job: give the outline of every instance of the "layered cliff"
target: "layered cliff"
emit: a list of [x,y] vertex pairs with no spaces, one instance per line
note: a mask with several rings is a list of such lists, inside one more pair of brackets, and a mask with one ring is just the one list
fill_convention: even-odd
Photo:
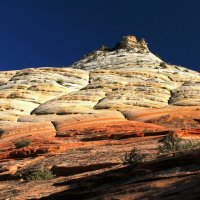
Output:
[[0,100],[1,115],[0,120],[16,121],[21,116],[30,114],[35,115],[57,114],[92,113],[102,109],[122,110],[136,108],[162,108],[168,106],[196,106],[200,105],[200,91],[199,87],[200,77],[200,73],[178,66],[168,64],[150,52],[143,38],[139,43],[134,36],[125,36],[119,44],[113,49],[99,49],[87,55],[82,59],[72,65],[71,68],[33,68],[16,71],[1,72]]

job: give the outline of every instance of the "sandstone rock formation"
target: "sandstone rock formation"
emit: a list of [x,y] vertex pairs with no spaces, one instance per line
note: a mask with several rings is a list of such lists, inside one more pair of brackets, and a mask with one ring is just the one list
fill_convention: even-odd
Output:
[[[26,114],[30,114],[33,109],[37,107],[41,104],[47,101],[71,92],[79,90],[88,84],[88,80],[89,76],[88,72],[81,70],[76,70],[69,68],[53,68],[47,67],[45,68],[31,68],[22,70],[15,72],[1,73],[4,75],[2,81],[3,82],[0,86],[0,108],[1,112],[0,119],[2,121],[15,121],[21,116]],[[9,79],[5,80],[9,75]]]
[[149,51],[145,41],[138,42],[134,36],[125,36],[119,44],[114,50],[98,50],[75,63],[69,68],[47,68],[27,69],[14,72],[1,72],[0,100],[1,116],[0,120],[9,121],[16,121],[21,116],[29,114],[43,115],[48,114],[72,114],[93,113],[100,109],[109,109],[122,110],[130,108],[139,107],[162,108],[170,105],[187,106],[195,106],[199,105],[200,95],[199,88],[200,74],[186,68],[168,64],[164,62]]
[[143,37],[140,42],[138,42],[135,36],[132,36],[128,35],[130,36],[125,36],[123,37],[121,42],[118,44],[116,48],[125,49],[131,49],[129,50],[136,48],[137,46],[137,48],[145,50],[145,49],[148,50],[147,44],[144,39]]
[[[198,178],[200,174],[199,165],[199,148],[160,156],[158,154],[158,146],[164,137],[169,134],[175,134],[182,138],[195,140],[200,139],[200,74],[192,70],[179,66],[168,64],[150,52],[144,39],[139,41],[133,36],[126,36],[112,49],[102,48],[87,55],[69,67],[51,67],[31,68],[15,71],[0,72],[0,199],[130,199],[145,199],[150,196],[154,199],[172,199],[183,198],[189,199],[191,192],[194,198],[200,194]],[[133,171],[123,165],[123,161],[125,152],[130,152],[135,147],[143,153],[151,155],[147,162],[139,164]],[[27,182],[27,176],[37,169],[52,169],[56,176],[52,179],[47,181],[37,181]],[[17,149],[14,143],[27,138],[32,141],[31,145]],[[166,195],[170,192],[170,198]]]
[[[186,69],[187,68],[172,65],[165,63],[157,57],[151,53],[139,42],[133,37],[127,36],[129,37],[124,37],[121,44],[124,44],[114,51],[97,51],[85,58],[75,63],[72,67],[76,69],[81,69],[89,71],[89,83],[79,91],[64,95],[41,105],[32,112],[32,114],[54,114],[85,113],[85,112],[90,113],[94,109],[108,109],[123,110],[129,108],[140,107],[161,108],[171,105],[199,105],[200,94],[198,90],[198,83],[200,80],[200,74],[194,71]],[[185,85],[192,81],[193,93],[190,87]],[[184,95],[183,96],[179,90],[183,90]]]
[[11,77],[12,78],[16,73],[16,71],[0,71],[0,85],[7,83]]

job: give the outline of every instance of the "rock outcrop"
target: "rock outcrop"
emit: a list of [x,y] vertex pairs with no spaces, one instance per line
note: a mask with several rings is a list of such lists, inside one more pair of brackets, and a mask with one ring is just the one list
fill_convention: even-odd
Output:
[[122,40],[119,44],[117,44],[116,48],[119,49],[135,49],[137,48],[141,50],[141,49],[145,50],[149,50],[148,49],[147,45],[149,44],[146,43],[144,38],[142,38],[140,42],[138,42],[135,36],[130,36],[130,35],[128,36],[124,36]]

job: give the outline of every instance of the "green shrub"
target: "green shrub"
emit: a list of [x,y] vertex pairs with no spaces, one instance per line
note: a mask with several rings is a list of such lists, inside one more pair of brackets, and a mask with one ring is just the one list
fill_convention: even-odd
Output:
[[55,173],[54,175],[51,170],[47,169],[41,169],[39,170],[38,170],[34,172],[30,175],[29,175],[25,178],[29,181],[38,180],[46,180],[51,179],[55,177]]
[[59,79],[56,81],[57,83],[62,85],[64,82],[64,80],[63,79]]
[[153,54],[160,59],[162,58],[157,54]]
[[166,63],[165,62],[161,62],[160,65],[162,67],[166,67]]
[[143,53],[143,51],[142,50],[138,50],[137,53]]
[[22,139],[24,140],[20,140],[14,143],[14,144],[17,149],[29,146],[32,142],[31,140],[27,139]]
[[187,149],[191,149],[195,148],[200,147],[200,143],[199,141],[195,141],[182,139],[177,136],[173,134],[168,134],[161,142],[162,144],[158,146],[158,151],[161,153],[168,153],[177,151]]
[[143,131],[142,130],[143,134],[150,132],[152,132],[148,129],[146,127]]
[[142,154],[141,153],[139,150],[134,147],[131,151],[130,153],[126,153],[124,157],[124,164],[129,165],[127,166],[133,167],[139,163],[143,162],[145,159],[146,155]]
[[104,51],[108,51],[109,49],[110,48],[104,45],[101,45],[100,49],[98,50]]

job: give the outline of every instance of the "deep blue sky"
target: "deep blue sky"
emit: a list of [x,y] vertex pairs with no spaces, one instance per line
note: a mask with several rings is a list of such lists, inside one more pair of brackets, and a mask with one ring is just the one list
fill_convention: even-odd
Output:
[[181,65],[200,71],[200,1],[198,0],[92,0],[0,0],[0,70],[4,70],[19,69],[27,67],[50,66],[68,66],[85,54],[99,47],[103,44],[112,47],[120,40],[123,35],[130,34],[145,38],[149,44],[150,49],[153,53],[157,54],[166,61],[174,64]]

